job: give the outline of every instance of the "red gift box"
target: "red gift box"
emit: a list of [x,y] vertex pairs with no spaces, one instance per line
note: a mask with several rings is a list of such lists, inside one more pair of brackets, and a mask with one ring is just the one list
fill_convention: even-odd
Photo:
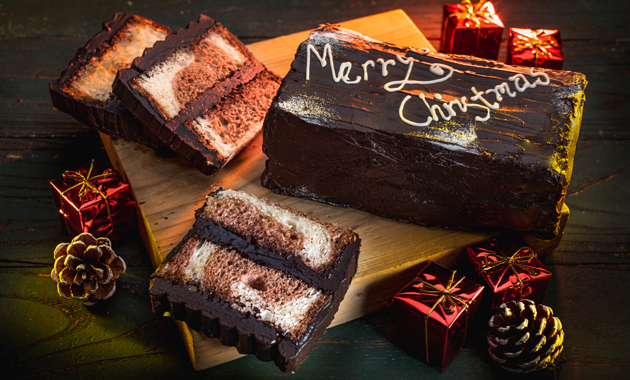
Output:
[[486,292],[491,293],[491,307],[494,309],[505,302],[513,300],[518,301],[525,298],[532,300],[537,303],[542,303],[550,280],[551,274],[537,257],[521,235],[508,233],[498,235],[483,242],[466,248],[465,255],[477,274],[479,282],[486,285]]
[[430,262],[418,275],[414,280],[405,287],[393,298],[390,319],[390,331],[394,342],[412,353],[417,355],[432,365],[438,366],[444,369],[463,346],[468,325],[468,320],[475,312],[484,288],[471,280],[437,264]]
[[560,70],[562,69],[563,61],[562,45],[559,30],[554,30],[538,29],[538,30],[514,28],[510,28],[507,52],[507,64],[535,67],[541,67]]
[[441,46],[442,53],[472,55],[477,57],[497,60],[504,25],[495,12],[493,3],[482,0],[473,5],[470,0],[464,0],[459,4],[444,4]]
[[124,182],[114,170],[110,168],[102,170],[98,167],[94,168],[94,159],[90,164],[73,171],[64,171],[62,179],[54,179],[50,181],[54,194],[55,202],[60,216],[62,227],[69,235],[75,236],[83,232],[88,232],[98,237],[106,237],[115,240],[137,227],[135,204],[130,185]]

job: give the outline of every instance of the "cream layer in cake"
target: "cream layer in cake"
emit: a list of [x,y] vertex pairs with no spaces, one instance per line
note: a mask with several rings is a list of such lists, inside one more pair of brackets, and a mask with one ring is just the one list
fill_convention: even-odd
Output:
[[336,289],[346,276],[347,268],[352,257],[358,254],[360,240],[356,234],[335,224],[324,222],[314,217],[263,198],[256,197],[241,191],[225,190],[218,188],[209,194],[204,205],[196,213],[197,217],[194,228],[199,235],[209,240],[232,246],[252,259],[295,276],[319,288],[330,291]]
[[194,282],[199,291],[211,294],[228,302],[231,308],[245,314],[250,314],[260,321],[264,321],[294,339],[298,339],[305,332],[315,313],[329,301],[331,296],[324,294],[316,288],[276,270],[257,264],[253,261],[244,258],[236,251],[203,239],[191,238],[184,245],[180,254],[161,268],[159,275],[187,283]]

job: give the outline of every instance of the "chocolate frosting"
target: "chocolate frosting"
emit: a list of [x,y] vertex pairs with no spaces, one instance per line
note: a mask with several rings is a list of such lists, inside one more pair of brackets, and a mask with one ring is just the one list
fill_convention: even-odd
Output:
[[129,12],[120,12],[115,14],[112,19],[103,23],[103,29],[88,41],[85,46],[79,49],[74,57],[58,79],[49,83],[49,88],[53,105],[60,110],[69,114],[79,121],[98,130],[103,133],[133,141],[157,150],[165,152],[169,150],[156,135],[143,128],[142,124],[123,106],[119,99],[113,97],[106,102],[90,101],[73,97],[62,90],[65,84],[73,78],[79,70],[93,59],[100,56],[116,42],[118,32],[133,18],[138,18],[152,25],[157,29],[161,29],[170,34],[172,29]]
[[[497,62],[470,57],[441,54],[379,42],[333,25],[324,25],[314,31],[300,47],[265,120],[263,151],[269,156],[261,183],[275,192],[363,210],[389,218],[421,224],[477,230],[516,230],[544,237],[556,235],[560,213],[570,178],[581,118],[586,80],[578,73],[510,66]],[[549,83],[516,91],[513,77],[519,73],[530,83],[543,78],[541,72],[548,77]],[[479,91],[490,90],[482,98],[500,104],[498,109],[470,106],[483,101],[474,99],[472,87]],[[468,108],[464,111],[453,103],[451,118],[443,104],[467,97]],[[432,84],[405,83],[400,91],[386,91],[405,81],[438,81]],[[379,59],[390,62],[384,77]],[[408,124],[427,122],[429,117],[436,119],[424,126]],[[328,63],[323,68],[315,51]],[[409,59],[413,59],[413,66],[407,78]],[[343,72],[344,62],[350,62],[347,71]],[[328,43],[331,54],[324,56]],[[429,109],[434,106],[435,118]]]

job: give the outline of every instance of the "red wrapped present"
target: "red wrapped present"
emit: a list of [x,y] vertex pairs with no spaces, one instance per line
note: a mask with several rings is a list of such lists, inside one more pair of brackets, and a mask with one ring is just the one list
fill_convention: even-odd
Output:
[[430,262],[418,275],[415,279],[400,291],[393,299],[390,320],[390,331],[394,342],[412,353],[417,355],[431,364],[444,369],[461,348],[464,343],[469,318],[474,314],[481,297],[483,286],[479,285],[471,280],[437,264]]
[[124,182],[112,168],[104,169],[94,167],[94,160],[89,164],[75,171],[64,171],[62,179],[54,179],[50,181],[54,194],[55,201],[61,220],[62,226],[67,233],[72,236],[78,235],[83,232],[87,232],[99,237],[106,237],[115,240],[137,227],[135,204],[130,185]]
[[441,46],[441,52],[455,54],[472,55],[477,57],[497,60],[504,25],[495,12],[493,3],[482,0],[473,5],[470,0],[465,0],[457,4],[444,4]]
[[540,67],[561,70],[563,63],[563,58],[560,34],[558,30],[550,30],[542,29],[534,30],[530,29],[510,28],[507,52],[507,64],[535,67]]
[[485,285],[491,300],[491,306],[493,310],[503,303],[513,300],[518,301],[525,298],[530,299],[537,303],[542,303],[545,294],[550,280],[551,274],[544,266],[522,236],[517,234],[506,233],[498,235],[478,244],[467,247],[465,255],[479,277],[479,282]]

